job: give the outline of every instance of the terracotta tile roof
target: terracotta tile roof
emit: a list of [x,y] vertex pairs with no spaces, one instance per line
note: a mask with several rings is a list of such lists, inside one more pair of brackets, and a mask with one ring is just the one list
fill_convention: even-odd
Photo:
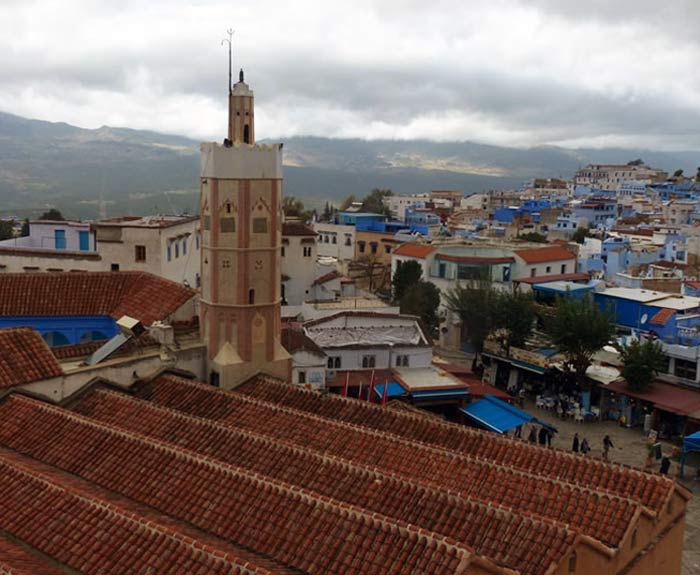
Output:
[[[372,468],[359,466],[329,454],[321,455],[284,442],[273,441],[263,435],[225,427],[215,422],[190,416],[112,391],[97,390],[82,399],[75,409],[80,413],[107,424],[147,435],[214,458],[312,491],[316,494],[352,504],[361,500],[363,508],[410,524],[436,531],[474,548],[477,553],[490,557],[503,566],[529,573],[543,573],[551,563],[562,559],[573,543],[575,532],[560,525],[525,516],[475,500],[459,499],[423,483],[405,481]],[[488,524],[503,537],[486,541],[482,536],[483,525]],[[444,516],[445,509],[450,509],[449,516]]]
[[315,344],[314,341],[309,338],[302,329],[296,329],[289,327],[284,327],[281,332],[281,337],[280,341],[284,348],[291,354],[301,350],[306,351],[320,355],[325,356],[325,354],[322,349]]
[[282,236],[310,236],[315,238],[317,234],[314,230],[305,224],[298,222],[284,222],[282,228]]
[[497,264],[502,263],[510,263],[514,262],[514,258],[510,257],[497,257],[475,256],[463,256],[448,254],[437,254],[436,258],[441,260],[465,263]]
[[0,329],[0,389],[8,388],[60,376],[64,373],[55,357],[38,332],[30,328]]
[[13,543],[4,537],[0,537],[0,575],[65,575],[65,572],[50,564],[41,558],[31,553],[19,545]]
[[512,282],[529,284],[533,285],[535,284],[552,282],[557,281],[571,281],[590,280],[590,274],[586,273],[569,273],[567,274],[560,274],[530,277],[525,277],[514,279]]
[[106,315],[118,319],[124,315],[135,317],[147,325],[171,315],[195,295],[195,291],[176,283],[145,272],[95,272],[97,273],[0,274],[0,316]]
[[434,246],[411,243],[404,243],[396,248],[393,252],[394,255],[424,259],[434,252],[437,248]]
[[5,500],[0,508],[0,524],[2,531],[75,571],[88,574],[121,575],[146,575],[155,572],[184,575],[199,573],[228,575],[234,573],[241,575],[272,574],[211,546],[201,544],[195,548],[192,539],[179,534],[168,525],[158,524],[139,516],[129,504],[113,498],[101,490],[41,463],[5,449],[0,449],[0,482]]
[[328,282],[338,278],[342,277],[341,273],[335,270],[332,271],[317,278],[313,281],[312,285],[322,285]]
[[395,412],[388,414],[380,406],[330,395],[323,396],[291,385],[278,383],[268,378],[238,387],[235,395],[246,395],[321,417],[332,419],[335,424],[341,421],[379,431],[391,433],[406,439],[431,445],[488,461],[537,475],[550,476],[576,485],[598,489],[636,501],[656,512],[662,507],[674,484],[669,479],[590,458],[582,458],[568,453],[550,449],[542,449],[524,442],[463,426],[417,417],[409,413]]
[[653,315],[649,321],[649,324],[661,326],[665,326],[671,317],[676,313],[674,309],[663,308]]
[[[96,351],[105,344],[105,340],[51,347],[51,353],[59,360],[65,360],[88,356]],[[142,350],[145,348],[159,345],[158,341],[147,333],[145,333],[136,338],[132,338],[111,354],[111,358],[121,355],[130,354],[137,350]]]
[[519,250],[514,251],[515,254],[529,264],[575,259],[576,255],[572,253],[560,246],[553,246],[533,249]]
[[[0,404],[0,443],[20,453],[61,469],[234,544],[304,573],[315,574],[342,573],[347,574],[421,572],[439,575],[466,573],[465,567],[472,555],[471,550],[451,539],[406,524],[327,497],[318,497],[312,492],[215,460],[210,457],[104,424],[28,398],[9,397]],[[52,503],[37,496],[31,505],[52,508]],[[15,499],[15,491],[6,491],[7,479],[0,476],[0,483],[6,496]],[[194,564],[188,573],[228,573],[224,570],[204,571]],[[159,572],[180,573],[177,569],[162,568]],[[200,544],[189,547],[193,554],[204,546]],[[16,505],[27,506],[27,499],[20,497]],[[142,536],[138,528],[130,530],[135,538]],[[352,543],[347,546],[338,545],[339,538]],[[13,515],[18,517],[16,506],[10,505]],[[84,545],[86,552],[92,552],[91,545]],[[117,546],[121,556],[130,556]],[[68,521],[65,528],[72,530],[72,522]],[[134,572],[123,568],[120,574]],[[48,432],[53,440],[44,441]],[[66,501],[65,506],[80,505]]]
[[[223,425],[264,435],[278,441],[287,441],[322,454],[328,454],[413,481],[426,482],[433,487],[459,492],[463,496],[498,503],[521,513],[533,513],[577,528],[612,547],[619,544],[638,507],[636,502],[602,487],[597,492],[587,486],[596,483],[591,473],[585,473],[569,482],[534,455],[552,455],[558,459],[569,459],[566,454],[511,441],[509,454],[503,450],[493,458],[484,458],[484,449],[495,437],[484,432],[475,432],[481,442],[472,446],[471,454],[459,449],[446,450],[422,441],[412,441],[391,432],[382,422],[383,418],[411,427],[420,427],[429,432],[442,431],[441,436],[448,437],[461,427],[450,425],[441,430],[438,422],[401,412],[390,412],[375,406],[363,426],[346,421],[358,417],[355,407],[366,403],[327,396],[307,397],[297,409],[251,396],[252,389],[263,389],[265,395],[278,386],[252,384],[241,392],[222,392],[208,386],[166,375],[143,388],[138,395],[155,403],[193,415],[214,420]],[[634,476],[621,488],[629,490],[639,487],[638,477]],[[662,496],[671,493],[672,481],[657,481],[665,488]],[[331,410],[337,419],[327,419],[321,415],[311,415],[314,409],[320,414]],[[282,403],[297,403],[299,396],[292,392]],[[517,447],[532,448],[528,462]],[[611,466],[597,462],[596,471]],[[610,517],[610,521],[600,522],[601,516]],[[344,406],[336,405],[336,401],[345,402]]]

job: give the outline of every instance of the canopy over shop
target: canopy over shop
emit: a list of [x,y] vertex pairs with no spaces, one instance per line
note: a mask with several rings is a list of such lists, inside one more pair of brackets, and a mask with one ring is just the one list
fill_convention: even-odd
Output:
[[680,475],[682,476],[684,472],[684,468],[686,460],[687,454],[691,452],[700,452],[700,431],[698,431],[685,437],[683,441],[682,451],[680,463]]
[[476,401],[461,409],[461,413],[469,420],[478,426],[502,434],[528,423],[535,423],[546,427],[552,430],[557,431],[552,425],[530,414],[491,395],[486,395],[483,399]]

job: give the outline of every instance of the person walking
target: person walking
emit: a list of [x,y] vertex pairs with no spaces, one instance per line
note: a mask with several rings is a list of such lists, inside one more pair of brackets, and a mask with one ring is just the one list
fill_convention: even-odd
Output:
[[671,462],[669,457],[665,455],[664,455],[661,461],[660,469],[660,473],[663,475],[667,475],[670,468]]
[[591,450],[590,446],[586,438],[584,437],[581,443],[580,448],[581,453],[585,455]]
[[543,425],[540,429],[538,436],[539,442],[539,444],[543,446],[546,445],[547,439],[547,430]]
[[529,435],[528,437],[528,441],[532,443],[536,443],[537,441],[537,434],[535,426],[531,426]]
[[547,429],[547,446],[551,448],[552,444],[553,434],[554,433],[551,429]]
[[516,438],[521,438],[522,436],[522,425],[518,425],[515,429],[514,436]]
[[579,440],[578,433],[575,433],[572,443],[572,450],[575,454],[579,452]]
[[604,439],[603,440],[603,459],[607,461],[609,458],[609,450],[614,447],[613,443],[609,435],[605,435]]

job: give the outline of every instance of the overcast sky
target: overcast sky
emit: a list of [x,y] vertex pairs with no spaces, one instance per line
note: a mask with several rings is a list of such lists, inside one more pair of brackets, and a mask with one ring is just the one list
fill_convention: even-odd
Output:
[[700,149],[700,0],[355,0],[351,2],[258,0],[0,0],[0,111],[92,128],[106,125],[148,129],[218,141],[225,134],[226,50],[220,43],[228,26],[234,28],[234,68],[243,67],[256,96],[256,137],[311,135],[333,137],[468,140],[504,145],[631,146],[658,149]]

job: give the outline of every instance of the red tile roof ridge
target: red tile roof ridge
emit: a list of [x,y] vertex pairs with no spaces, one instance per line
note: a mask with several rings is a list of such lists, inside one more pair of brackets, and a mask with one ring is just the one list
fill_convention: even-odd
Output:
[[[501,436],[448,422],[430,419],[430,424],[462,435],[483,437],[486,433],[490,440],[512,448],[514,445],[526,453],[535,450],[546,453],[554,453],[563,459],[579,464],[584,464],[588,470],[596,471],[602,468],[612,469],[644,479],[655,486],[665,482],[668,488],[667,498],[672,494],[674,482],[668,478],[664,478],[624,464],[607,462],[597,459],[589,458],[583,459],[577,455],[558,448],[542,448],[536,445],[532,445],[522,440]],[[370,410],[384,410],[381,406],[361,401],[351,398],[344,398],[334,395],[321,395],[316,391],[304,389],[288,383],[272,382],[267,382],[266,385],[272,385],[298,394],[333,402],[346,402],[359,409]],[[655,510],[639,500],[625,496],[602,485],[592,487],[582,482],[564,481],[568,485],[576,485],[611,495],[615,495],[631,501],[637,501],[653,512],[662,507],[660,503]],[[394,411],[397,417],[408,419],[419,422],[425,422],[425,419],[411,413]],[[245,395],[246,388],[252,388],[257,384],[253,382],[237,388],[231,392],[240,396]],[[521,469],[530,475],[554,479],[554,476]],[[437,445],[413,438],[406,440],[433,447]],[[314,412],[314,416],[337,424],[339,419],[330,419]],[[407,438],[398,435],[390,431],[382,430],[378,433],[384,436],[388,433],[395,437]],[[366,425],[350,424],[355,425],[366,431],[378,431]],[[452,450],[443,446],[438,448],[451,452]],[[278,407],[282,406],[273,402],[266,402]],[[491,459],[479,457],[483,461],[492,461]],[[296,414],[303,410],[295,410]]]
[[[414,488],[421,492],[429,492],[435,495],[431,500],[436,506],[459,505],[476,508],[483,513],[496,509],[513,520],[526,518],[532,523],[545,523],[560,531],[559,539],[571,538],[578,532],[555,520],[541,518],[534,514],[524,511],[515,512],[512,508],[499,505],[491,501],[462,496],[448,489],[442,490],[412,478],[405,478],[390,472],[381,471],[325,453],[317,453],[286,442],[275,442],[266,436],[238,429],[231,429],[211,420],[190,415],[137,398],[115,390],[97,389],[92,392],[92,396],[106,398],[121,402],[127,402],[151,411],[166,414],[181,422],[180,429],[192,429],[193,436],[204,441],[206,436],[203,428],[195,429],[195,423],[205,428],[221,430],[230,437],[229,445],[236,445],[231,435],[238,435],[250,441],[250,445],[258,442],[273,448],[277,452],[267,453],[271,457],[284,462],[283,454],[279,451],[291,451],[300,465],[319,469],[321,465],[315,465],[312,460],[329,462],[341,470],[343,476],[352,477],[351,484],[361,484],[359,477],[365,476],[376,481],[386,482],[393,487],[387,490],[389,494],[397,493],[407,486],[409,490]],[[104,410],[114,413],[122,411],[119,403],[108,403],[103,405]],[[93,410],[88,409],[88,416],[92,417],[104,422],[106,420]],[[148,420],[147,413],[139,410],[137,418]],[[312,485],[310,488],[318,497],[327,499],[327,495],[317,492]],[[420,527],[409,523],[407,528],[411,531],[418,531]],[[227,441],[225,435],[217,435],[217,442]],[[483,551],[477,546],[474,551],[483,555]],[[343,508],[347,507],[347,503],[344,499]],[[399,519],[395,514],[389,516]],[[565,556],[563,551],[559,557]],[[77,407],[82,408],[82,402]],[[213,458],[217,456],[210,452]]]
[[[396,530],[404,535],[409,535],[405,522],[398,519],[391,519],[385,515],[368,511],[361,507],[343,502],[333,498],[321,499],[313,492],[303,487],[297,486],[227,463],[223,463],[208,456],[149,437],[121,429],[116,426],[100,422],[39,400],[16,394],[11,394],[2,401],[3,404],[14,401],[27,403],[40,410],[54,413],[60,417],[79,422],[83,425],[103,430],[170,453],[173,457],[199,462],[228,474],[242,478],[247,478],[262,489],[273,489],[279,493],[284,493],[295,499],[301,498],[314,506],[318,505],[328,511],[333,509],[343,517],[350,516],[354,519],[363,518],[376,527],[380,526],[384,530]],[[421,530],[420,535],[456,551],[465,558],[475,554],[473,549],[463,544],[459,544],[442,535],[426,530]],[[181,538],[188,539],[191,545],[195,544],[194,540],[175,532]],[[104,504],[113,512],[117,512],[117,508],[111,504]],[[138,516],[130,513],[136,522],[141,520]],[[148,521],[144,526],[149,527],[152,522]]]
[[0,535],[0,575],[65,575],[65,571],[49,563],[43,558],[22,546],[9,540],[7,537]]
[[4,389],[62,376],[64,373],[62,368],[39,332],[29,327],[15,327],[11,328],[0,329],[0,389]]
[[[574,492],[607,497],[608,499],[626,503],[632,509],[643,505],[639,501],[618,494],[602,487],[594,487],[566,481],[550,475],[544,475],[502,464],[476,456],[460,453],[415,439],[407,439],[389,432],[382,432],[356,424],[340,421],[335,421],[299,410],[282,406],[247,396],[239,392],[216,389],[201,383],[176,377],[177,382],[191,386],[199,390],[206,389],[207,393],[216,394],[232,395],[250,405],[262,405],[274,411],[291,415],[297,418],[302,418],[319,422],[328,427],[336,427],[342,429],[350,429],[374,437],[380,437],[408,447],[419,447],[429,452],[447,455],[454,461],[460,460],[466,463],[476,463],[498,471],[504,474],[510,473],[522,477],[534,479],[540,482],[544,481],[550,484],[564,486]],[[157,379],[174,378],[170,374]]]
[[[165,525],[157,523],[151,519],[144,519],[134,512],[116,503],[100,499],[93,494],[79,489],[78,485],[83,484],[85,480],[72,478],[69,474],[59,469],[4,447],[0,447],[0,467],[10,468],[22,476],[26,477],[28,482],[34,481],[43,485],[43,490],[66,493],[79,501],[87,503],[90,507],[99,509],[113,517],[118,516],[124,518],[127,522],[138,525],[139,530],[144,530],[177,541],[190,547],[194,547],[194,540]],[[208,545],[203,545],[197,549],[204,553],[224,558],[225,556],[216,549]],[[234,556],[234,561],[228,561],[246,569],[247,563]],[[249,574],[262,573],[269,575],[275,575],[267,570],[259,571],[252,571],[248,570]]]

